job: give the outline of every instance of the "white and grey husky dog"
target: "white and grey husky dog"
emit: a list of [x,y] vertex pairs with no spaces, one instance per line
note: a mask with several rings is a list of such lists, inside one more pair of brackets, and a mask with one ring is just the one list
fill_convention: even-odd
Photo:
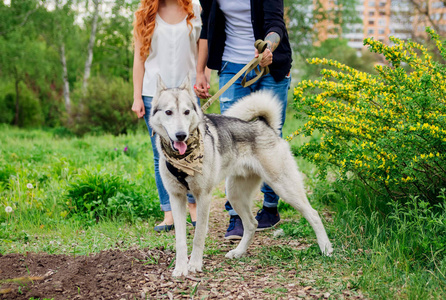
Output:
[[[179,276],[202,270],[205,239],[208,229],[208,223],[212,190],[225,178],[227,198],[241,218],[244,228],[244,234],[238,246],[225,255],[229,258],[237,258],[243,255],[252,241],[257,227],[257,222],[251,211],[254,196],[263,180],[286,202],[302,213],[315,231],[320,249],[324,255],[330,255],[333,250],[319,215],[311,206],[306,196],[302,178],[287,142],[280,138],[281,105],[270,92],[256,92],[242,99],[235,104],[223,115],[203,114],[187,77],[179,88],[168,89],[159,77],[157,93],[153,99],[150,121],[150,125],[157,134],[157,147],[160,154],[160,173],[165,187],[169,194],[175,226],[176,242],[176,260],[173,276]],[[188,263],[186,237],[186,192],[192,193],[197,202],[197,223],[193,243],[193,249]]]

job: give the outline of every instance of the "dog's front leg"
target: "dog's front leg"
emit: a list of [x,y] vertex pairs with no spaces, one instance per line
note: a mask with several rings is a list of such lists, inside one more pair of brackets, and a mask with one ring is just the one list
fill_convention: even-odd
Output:
[[204,244],[205,246],[205,239],[207,235],[208,230],[208,226],[210,206],[211,197],[208,193],[208,195],[202,196],[197,199],[197,223],[193,243],[193,248],[190,259],[188,267],[189,271],[194,272],[200,272],[202,271]]
[[189,274],[188,273],[187,265],[188,261],[187,252],[186,229],[186,204],[185,195],[170,195],[170,200],[175,227],[176,249],[176,257],[175,268],[172,274],[175,278],[176,277]]

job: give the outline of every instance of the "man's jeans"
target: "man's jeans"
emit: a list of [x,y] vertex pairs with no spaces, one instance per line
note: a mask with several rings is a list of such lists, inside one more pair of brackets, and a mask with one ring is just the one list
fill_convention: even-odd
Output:
[[[281,131],[285,120],[286,114],[288,91],[290,87],[291,79],[289,75],[277,83],[270,74],[267,74],[251,85],[245,88],[241,86],[242,77],[238,78],[220,97],[220,107],[221,113],[223,113],[241,98],[250,94],[255,91],[264,90],[269,90],[273,92],[282,104],[282,120],[280,130]],[[222,68],[219,73],[220,73],[219,86],[222,87],[237,73],[246,65],[227,62],[222,62]],[[279,198],[272,189],[265,182],[260,190],[264,193],[264,200],[263,205],[266,207],[277,207]],[[225,207],[230,215],[238,215],[236,213],[228,201],[227,200]],[[253,69],[246,78],[246,81],[248,81],[257,75]]]

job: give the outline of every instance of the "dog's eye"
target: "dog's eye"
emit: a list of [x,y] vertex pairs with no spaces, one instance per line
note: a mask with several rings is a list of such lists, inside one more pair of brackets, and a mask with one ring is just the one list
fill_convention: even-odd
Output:
[[185,115],[189,115],[190,114],[190,110],[186,110],[184,113]]
[[170,110],[166,110],[165,113],[167,115],[172,115],[172,111]]

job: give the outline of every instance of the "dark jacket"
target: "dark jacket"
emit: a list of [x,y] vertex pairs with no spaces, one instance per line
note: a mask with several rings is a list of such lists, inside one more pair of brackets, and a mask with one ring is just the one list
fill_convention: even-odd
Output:
[[[284,13],[283,0],[250,0],[251,4],[251,21],[253,28],[255,39],[264,39],[268,33],[275,32],[279,35],[281,39],[279,44],[273,53],[273,61],[269,68],[271,74],[276,81],[282,80],[289,72],[291,68],[292,54],[287,31],[283,17]],[[211,69],[221,70],[222,59],[225,43],[226,36],[225,31],[225,17],[218,4],[217,0],[200,0],[202,8],[202,13],[201,15],[203,24],[200,39],[208,39],[208,57],[207,66]]]

